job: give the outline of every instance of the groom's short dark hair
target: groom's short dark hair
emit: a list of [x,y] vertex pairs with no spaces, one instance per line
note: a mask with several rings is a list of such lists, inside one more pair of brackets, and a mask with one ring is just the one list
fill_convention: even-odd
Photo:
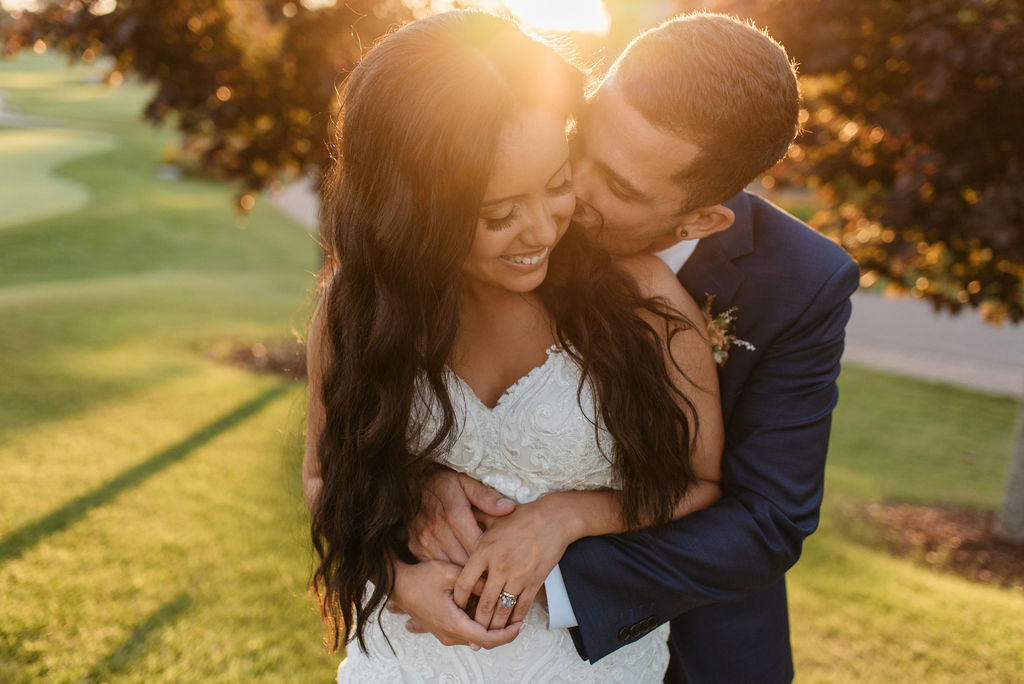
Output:
[[686,211],[724,202],[784,157],[799,129],[800,95],[794,67],[782,46],[761,29],[732,17],[709,13],[693,13],[671,19],[635,38],[612,67],[609,75],[628,103],[642,113],[651,124],[669,130],[698,145],[702,149],[695,161],[680,170],[676,180],[687,189]]

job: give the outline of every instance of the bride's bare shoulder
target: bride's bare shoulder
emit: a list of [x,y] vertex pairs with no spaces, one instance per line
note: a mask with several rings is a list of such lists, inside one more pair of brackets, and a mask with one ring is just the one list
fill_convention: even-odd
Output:
[[696,302],[681,284],[676,275],[660,258],[650,254],[636,254],[615,257],[615,262],[633,278],[644,297],[663,297],[675,308],[688,317],[699,312]]

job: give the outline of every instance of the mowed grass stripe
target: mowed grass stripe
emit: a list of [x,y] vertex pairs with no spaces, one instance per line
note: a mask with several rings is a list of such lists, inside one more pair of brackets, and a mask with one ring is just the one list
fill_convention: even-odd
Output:
[[60,175],[57,170],[64,162],[112,149],[117,140],[105,134],[65,130],[39,129],[9,129],[0,129],[0,229],[50,216],[68,213],[85,206],[91,194],[86,186]]
[[0,565],[20,556],[24,551],[49,536],[66,528],[79,520],[95,507],[107,504],[123,492],[144,482],[167,467],[191,454],[194,450],[241,423],[247,418],[284,393],[289,387],[284,384],[272,388],[201,428],[187,437],[126,470],[101,486],[79,496],[41,518],[11,531],[0,540]]

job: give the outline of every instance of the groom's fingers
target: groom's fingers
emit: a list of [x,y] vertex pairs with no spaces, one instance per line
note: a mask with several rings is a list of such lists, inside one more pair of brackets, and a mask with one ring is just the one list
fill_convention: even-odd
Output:
[[445,527],[435,530],[435,539],[438,546],[448,562],[461,566],[465,565],[468,559],[468,553],[452,528]]
[[515,510],[516,504],[496,490],[483,484],[465,474],[459,473],[459,479],[467,497],[473,506],[490,515],[497,516],[507,515]]
[[453,600],[461,609],[465,609],[467,605],[470,595],[474,593],[483,594],[482,590],[476,591],[478,583],[486,569],[485,561],[482,561],[478,555],[470,558],[459,574],[454,583],[453,590]]
[[461,560],[455,560],[454,556],[449,555],[456,564],[464,565],[469,553],[475,548],[477,541],[482,534],[481,530],[475,519],[471,508],[462,508],[455,510],[451,510],[446,513],[446,518],[448,525],[444,530],[450,538],[449,544],[453,547],[457,547]]
[[[499,595],[505,585],[504,579],[489,574],[483,590],[480,595],[479,601],[475,613],[475,619],[481,626],[488,627],[491,623],[491,619],[497,609],[499,609]],[[501,622],[502,626],[504,626],[504,621]]]
[[[416,558],[420,562],[434,560],[432,561],[452,562],[441,546],[434,537],[430,537],[426,544],[414,539],[409,540],[408,546],[409,550]],[[428,540],[425,535],[423,540]]]

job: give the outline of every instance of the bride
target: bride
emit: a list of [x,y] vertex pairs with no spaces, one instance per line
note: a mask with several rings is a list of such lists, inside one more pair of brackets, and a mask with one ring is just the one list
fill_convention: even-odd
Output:
[[[310,329],[308,437],[303,473],[318,561],[313,580],[336,647],[348,644],[340,682],[445,681],[661,681],[668,661],[667,625],[592,665],[579,658],[567,630],[548,630],[540,589],[567,545],[579,537],[665,522],[710,505],[717,497],[722,430],[716,374],[698,309],[667,267],[653,257],[609,258],[569,225],[575,207],[567,131],[582,102],[582,75],[509,21],[479,12],[451,12],[412,23],[380,42],[349,76],[342,103],[338,152],[328,204],[323,292]],[[522,504],[509,518],[537,529],[538,545],[519,553],[502,546],[498,526],[484,535],[463,568],[441,560],[415,564],[402,540],[405,527],[416,515],[420,501],[419,482],[440,464],[468,473]],[[491,650],[442,645],[433,635],[406,632],[403,619],[382,609],[390,596],[413,597],[437,585],[484,630],[521,629],[514,642]]]

